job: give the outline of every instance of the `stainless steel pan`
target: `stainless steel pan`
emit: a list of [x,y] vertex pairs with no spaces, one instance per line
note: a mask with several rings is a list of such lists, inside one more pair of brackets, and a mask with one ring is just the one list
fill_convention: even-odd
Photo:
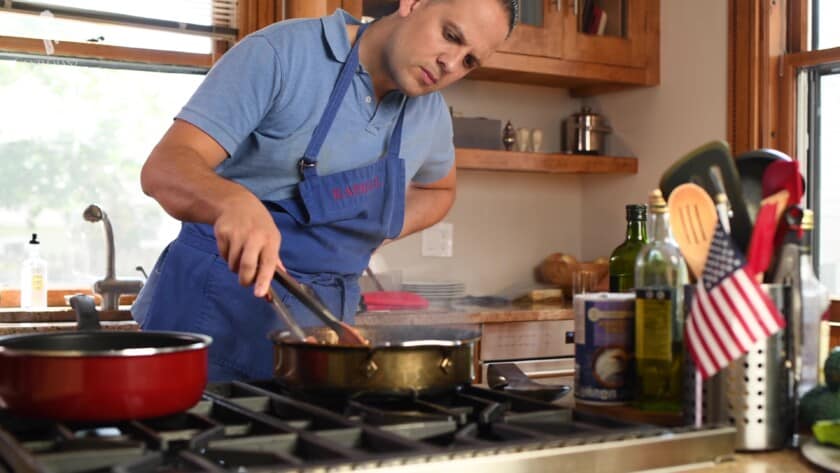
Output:
[[358,329],[362,335],[370,341],[370,345],[337,344],[337,334],[326,326],[304,330],[310,341],[303,341],[290,331],[273,334],[275,346],[275,377],[293,390],[342,395],[368,393],[400,395],[444,391],[473,381],[475,373],[474,356],[475,344],[480,334],[476,331],[434,326],[379,326]]

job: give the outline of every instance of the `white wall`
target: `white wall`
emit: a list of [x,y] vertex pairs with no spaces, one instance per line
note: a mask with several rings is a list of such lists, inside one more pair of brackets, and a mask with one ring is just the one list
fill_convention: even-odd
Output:
[[[608,255],[624,235],[624,204],[644,201],[648,191],[655,187],[663,170],[681,155],[711,139],[725,139],[727,0],[661,0],[661,83],[658,87],[611,94],[584,101],[608,118],[613,128],[610,153],[638,156],[640,172],[634,176],[573,176],[499,172],[459,171],[458,194],[455,206],[444,221],[454,224],[454,256],[450,258],[420,257],[420,235],[415,235],[380,250],[390,267],[403,269],[404,279],[460,280],[466,282],[468,292],[474,295],[494,294],[533,283],[533,268],[548,254],[558,250],[588,259]],[[564,89],[469,81],[465,81],[445,91],[446,100],[456,111],[468,116],[483,116],[512,121],[514,126],[544,129],[544,150],[559,151],[561,121],[580,107],[582,100],[570,98]]]
[[[405,279],[465,281],[469,294],[484,295],[496,293],[512,285],[530,285],[533,281],[533,268],[546,255],[559,249],[575,254],[580,253],[582,198],[581,180],[578,176],[459,170],[456,203],[444,221],[454,225],[453,258],[421,257],[421,236],[417,234],[392,244],[380,251],[390,268],[401,268]],[[575,111],[580,101],[569,99],[567,91],[562,89],[473,81],[463,81],[446,90],[445,97],[456,113],[466,116],[480,116],[508,120],[516,127],[542,128],[544,132],[543,150],[557,152],[560,148],[559,128],[562,118]]]
[[594,108],[610,118],[614,131],[613,142],[619,150],[639,158],[639,173],[632,179],[609,177],[587,176],[583,194],[585,204],[582,228],[584,257],[595,257],[609,252],[622,237],[624,229],[624,204],[634,202],[643,203],[649,191],[657,187],[662,172],[681,156],[710,140],[726,138],[727,4],[726,0],[699,1],[689,0],[661,0],[661,79],[658,87],[607,95],[587,100]]

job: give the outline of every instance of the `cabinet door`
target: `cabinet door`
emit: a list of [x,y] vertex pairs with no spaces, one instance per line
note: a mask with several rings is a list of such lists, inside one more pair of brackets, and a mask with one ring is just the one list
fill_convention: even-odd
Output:
[[521,22],[498,51],[504,52],[535,56],[553,57],[557,58],[562,56],[563,50],[563,35],[564,19],[560,7],[561,0],[520,0]]
[[[647,24],[648,2],[657,0],[563,0],[566,6],[564,14],[564,58],[569,60],[622,66],[641,67],[646,65]],[[598,21],[601,17],[595,11],[605,13],[604,25],[600,26]],[[602,32],[598,34],[599,26]]]

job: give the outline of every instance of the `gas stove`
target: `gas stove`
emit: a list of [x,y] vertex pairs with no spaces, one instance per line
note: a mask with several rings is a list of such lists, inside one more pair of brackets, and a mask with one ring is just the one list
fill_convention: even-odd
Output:
[[732,427],[666,428],[622,422],[494,390],[468,386],[437,395],[406,398],[358,397],[347,399],[294,395],[273,381],[223,383],[208,386],[201,401],[188,411],[155,419],[92,424],[25,419],[0,410],[0,471],[72,473],[127,472],[251,472],[376,470],[381,471],[437,471],[443,468],[482,468],[486,473],[521,468],[530,471],[573,471],[612,472],[635,471],[716,460],[732,454],[734,431]]

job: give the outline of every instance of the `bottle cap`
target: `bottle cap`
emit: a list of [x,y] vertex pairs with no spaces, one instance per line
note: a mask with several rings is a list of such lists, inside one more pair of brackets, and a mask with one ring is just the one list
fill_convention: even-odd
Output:
[[801,224],[801,229],[806,231],[814,229],[814,218],[813,211],[809,209],[803,209],[803,214]]
[[658,188],[651,191],[649,195],[649,204],[651,213],[661,214],[667,212],[667,206],[661,191]]
[[37,245],[41,243],[37,240],[37,233],[33,233],[32,236],[31,240],[29,242],[30,245]]
[[637,204],[629,204],[625,206],[626,212],[626,219],[636,221],[645,221],[646,217],[647,209],[645,205]]

